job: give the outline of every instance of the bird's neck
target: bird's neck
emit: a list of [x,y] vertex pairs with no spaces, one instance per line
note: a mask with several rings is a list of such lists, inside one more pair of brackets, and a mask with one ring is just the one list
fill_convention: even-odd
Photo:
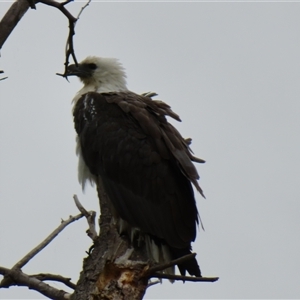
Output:
[[117,80],[109,82],[102,82],[101,84],[92,82],[88,84],[85,84],[83,88],[80,90],[78,92],[75,96],[72,101],[74,105],[75,106],[80,97],[85,94],[89,92],[106,93],[113,92],[117,92],[128,91],[125,80],[119,79],[121,80]]

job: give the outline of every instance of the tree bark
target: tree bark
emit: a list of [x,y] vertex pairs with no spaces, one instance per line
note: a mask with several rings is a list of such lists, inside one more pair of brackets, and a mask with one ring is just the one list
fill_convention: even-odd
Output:
[[83,260],[83,270],[80,275],[75,292],[72,297],[72,300],[84,300],[88,299],[93,300],[122,300],[134,300],[143,299],[148,283],[148,277],[144,276],[146,272],[152,264],[149,260],[146,254],[145,246],[137,247],[133,247],[126,236],[120,236],[115,226],[112,221],[112,215],[109,206],[109,199],[103,187],[102,181],[99,178],[98,187],[98,194],[100,201],[101,215],[99,220],[100,230],[100,235],[96,240],[93,248],[89,256]]

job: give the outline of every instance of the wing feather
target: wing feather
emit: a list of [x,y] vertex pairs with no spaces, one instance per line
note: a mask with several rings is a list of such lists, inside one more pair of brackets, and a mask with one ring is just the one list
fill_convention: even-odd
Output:
[[167,104],[128,92],[110,93],[100,94],[92,92],[84,95],[78,100],[74,110],[75,127],[79,137],[83,157],[92,174],[101,177],[114,207],[120,216],[131,225],[139,228],[144,232],[166,241],[171,247],[182,248],[190,247],[190,242],[195,240],[198,215],[191,181],[202,195],[203,193],[197,181],[199,177],[196,169],[192,162],[196,160],[191,153],[189,145],[172,125],[167,122],[166,116],[180,120]]

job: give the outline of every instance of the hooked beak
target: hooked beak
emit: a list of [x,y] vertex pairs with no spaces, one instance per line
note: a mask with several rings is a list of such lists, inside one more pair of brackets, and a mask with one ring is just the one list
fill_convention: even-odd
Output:
[[74,64],[68,66],[67,71],[65,75],[66,77],[71,76],[77,76],[80,78],[87,78],[92,76],[92,70],[85,64],[78,64],[77,66]]

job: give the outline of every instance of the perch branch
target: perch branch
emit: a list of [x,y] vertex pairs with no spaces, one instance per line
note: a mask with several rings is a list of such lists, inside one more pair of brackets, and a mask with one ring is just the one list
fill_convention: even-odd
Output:
[[151,275],[159,271],[160,271],[164,270],[168,268],[192,259],[196,256],[196,253],[192,253],[187,255],[186,255],[177,259],[171,261],[167,263],[156,266],[153,267],[148,269],[145,273],[145,277],[150,275],[150,277],[152,277]]
[[154,272],[156,273],[152,273],[151,277],[162,278],[160,279],[178,280],[195,282],[214,282],[218,280],[220,278],[218,277],[201,277],[183,276],[177,275],[165,274]]
[[83,207],[78,198],[77,195],[74,195],[73,198],[77,207],[82,214],[84,215],[87,220],[89,227],[90,228],[86,231],[89,237],[94,241],[95,241],[98,235],[97,236],[95,221],[96,212],[95,211],[91,211],[89,212]]
[[63,300],[67,299],[71,299],[71,294],[68,293],[62,290],[57,289],[41,281],[36,278],[29,276],[21,271],[22,270],[14,269],[8,269],[0,266],[0,274],[4,275],[5,276],[9,276],[11,279],[11,283],[8,285],[0,284],[0,288],[5,288],[11,286],[11,285],[26,286],[30,289],[33,289],[39,292],[45,296],[51,299]]
[[31,275],[29,276],[37,279],[41,281],[55,281],[60,282],[64,284],[70,288],[75,290],[76,286],[77,285],[71,282],[71,278],[67,278],[60,275],[51,274],[45,273],[41,273],[39,274]]

